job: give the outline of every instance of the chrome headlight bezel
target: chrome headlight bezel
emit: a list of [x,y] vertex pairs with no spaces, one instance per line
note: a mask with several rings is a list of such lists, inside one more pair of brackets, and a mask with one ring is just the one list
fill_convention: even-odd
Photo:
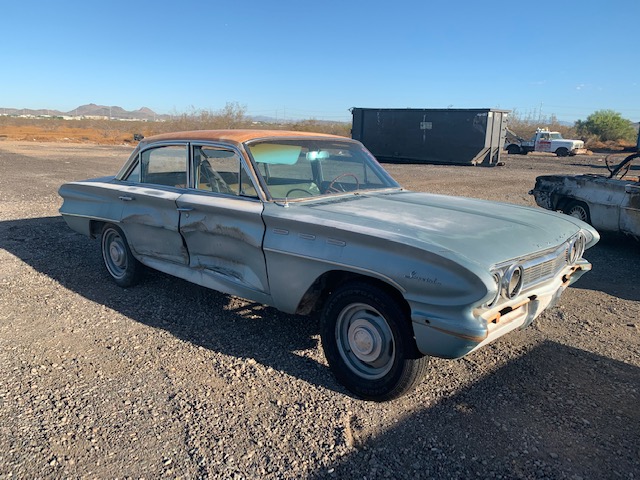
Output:
[[586,246],[587,241],[585,235],[581,232],[572,238],[569,244],[567,251],[567,263],[570,265],[574,265],[577,261],[581,259],[584,253]]
[[501,299],[511,300],[520,294],[524,285],[524,267],[519,263],[511,263],[491,270],[491,274],[496,286],[496,291],[494,297],[483,305],[489,308],[496,306]]
[[486,308],[490,308],[496,305],[501,297],[502,291],[502,277],[503,273],[501,269],[497,269],[492,271],[491,272],[496,287],[495,289],[495,293],[492,299],[484,304]]
[[523,287],[524,273],[524,269],[522,265],[515,263],[510,266],[505,272],[502,278],[502,296],[507,299],[512,299],[518,296],[521,292]]

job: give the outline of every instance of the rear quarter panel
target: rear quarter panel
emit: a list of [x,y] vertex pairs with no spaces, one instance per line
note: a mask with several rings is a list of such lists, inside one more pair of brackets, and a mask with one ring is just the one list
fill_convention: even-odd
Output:
[[91,220],[98,220],[107,222],[118,223],[120,220],[123,204],[118,198],[122,193],[120,186],[112,183],[113,177],[105,177],[97,179],[67,183],[62,185],[59,190],[59,195],[63,198],[63,202],[59,210],[69,227],[78,232],[85,235],[91,235],[90,226]]

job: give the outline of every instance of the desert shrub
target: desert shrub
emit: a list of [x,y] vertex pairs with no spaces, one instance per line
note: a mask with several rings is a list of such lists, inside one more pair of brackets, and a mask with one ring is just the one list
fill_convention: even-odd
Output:
[[298,120],[285,123],[254,122],[252,118],[246,115],[246,107],[235,102],[229,102],[221,110],[199,110],[192,107],[188,112],[173,113],[167,121],[120,121],[112,119],[85,118],[72,120],[66,120],[54,118],[28,118],[13,116],[0,116],[0,127],[13,127],[20,130],[20,135],[14,133],[15,138],[27,138],[32,139],[38,136],[35,132],[48,130],[47,138],[53,139],[57,137],[72,141],[92,141],[98,143],[112,144],[129,143],[134,141],[134,134],[141,134],[146,137],[162,133],[193,130],[252,128],[308,131],[333,134],[350,137],[351,124],[346,122],[331,122],[315,120]]
[[285,129],[297,131],[305,131],[338,135],[347,137],[351,137],[351,124],[343,122],[334,122],[320,121],[313,119],[309,120],[302,120],[291,123],[284,126]]
[[612,110],[600,110],[589,115],[585,121],[579,120],[575,124],[577,132],[592,142],[624,142],[628,143],[634,141],[636,136],[636,131],[630,121],[622,118],[621,114]]
[[509,129],[521,137],[527,139],[531,138],[538,128],[544,128],[561,133],[564,138],[575,138],[577,135],[576,129],[572,126],[560,123],[555,115],[545,116],[540,115],[539,112],[527,113],[523,114],[515,110],[509,114],[507,125]]

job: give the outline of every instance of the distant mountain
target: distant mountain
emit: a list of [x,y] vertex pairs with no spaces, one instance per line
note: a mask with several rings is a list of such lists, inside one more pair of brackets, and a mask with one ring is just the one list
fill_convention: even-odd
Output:
[[[53,117],[76,118],[108,118],[116,120],[163,121],[171,120],[173,116],[166,114],[158,114],[146,107],[142,107],[138,110],[128,111],[118,106],[107,106],[90,103],[76,108],[67,112],[63,112],[58,110],[40,109],[34,110],[34,109],[0,108],[0,115],[31,117]],[[247,116],[247,119],[257,124],[279,124],[301,122],[310,122],[320,124],[327,124],[346,123],[341,121],[334,121],[311,119],[298,119],[290,117],[286,119],[278,118],[267,116]]]
[[107,117],[107,118],[124,120],[128,119],[133,120],[146,120],[150,121],[169,118],[169,115],[161,115],[157,114],[146,106],[134,111],[128,111],[118,106],[108,106],[92,104],[82,105],[71,111],[66,113],[66,115],[71,116],[98,117]]
[[3,108],[0,108],[0,114],[4,115],[17,116],[61,116],[66,114],[57,110],[40,109],[36,110],[30,109]]
[[44,116],[61,117],[102,117],[120,120],[144,120],[149,121],[170,119],[170,115],[165,115],[157,114],[146,106],[134,111],[128,111],[118,106],[108,106],[92,104],[83,105],[67,112],[62,112],[58,110],[39,109],[35,110],[31,109],[0,108],[0,114],[4,115],[19,116],[29,116],[40,117]]

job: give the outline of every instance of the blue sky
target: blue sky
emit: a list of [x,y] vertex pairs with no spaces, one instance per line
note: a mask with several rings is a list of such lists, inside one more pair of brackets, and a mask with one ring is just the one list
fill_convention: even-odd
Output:
[[0,107],[70,110],[85,103],[119,106],[131,111],[145,106],[159,113],[181,113],[202,109],[218,111],[229,101],[245,106],[247,114],[287,118],[309,118],[350,121],[349,107],[486,108],[516,109],[522,116],[555,115],[561,120],[574,121],[601,109],[613,109],[632,121],[640,121],[640,44],[636,28],[640,15],[639,0],[529,2],[505,1],[313,1],[138,1],[2,0],[0,19],[3,40],[0,46]]

